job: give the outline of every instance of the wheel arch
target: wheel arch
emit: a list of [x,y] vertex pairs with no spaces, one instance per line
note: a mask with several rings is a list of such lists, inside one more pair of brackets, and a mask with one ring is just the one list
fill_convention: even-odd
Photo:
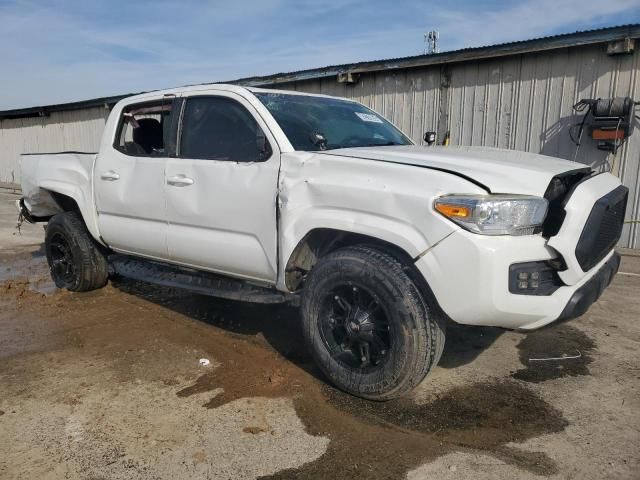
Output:
[[407,274],[424,297],[440,317],[450,322],[451,320],[441,307],[433,291],[425,278],[415,264],[415,257],[401,246],[387,240],[361,233],[331,228],[315,228],[308,232],[298,243],[289,257],[284,270],[284,278],[285,286],[289,291],[294,292],[300,289],[304,282],[304,277],[312,269],[319,259],[331,252],[344,247],[356,245],[365,245],[381,251],[390,255],[400,262],[404,267]]
[[387,240],[362,233],[331,228],[314,228],[302,237],[289,256],[285,265],[284,280],[286,288],[295,292],[302,284],[305,276],[313,267],[319,259],[331,252],[344,247],[356,245],[367,245],[385,252],[393,256],[407,266],[413,266],[413,257],[407,250],[400,246]]
[[94,240],[103,245],[105,245],[100,236],[97,224],[97,220],[91,197],[87,198],[87,193],[74,186],[60,183],[52,185],[46,185],[44,184],[39,187],[41,193],[51,198],[57,210],[53,208],[50,217],[57,213],[68,212],[76,212],[81,218]]

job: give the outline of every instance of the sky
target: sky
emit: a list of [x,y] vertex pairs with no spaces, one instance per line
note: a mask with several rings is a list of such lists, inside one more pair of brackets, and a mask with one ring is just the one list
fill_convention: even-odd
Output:
[[512,1],[350,0],[225,0],[185,0],[173,2],[165,0],[41,0],[0,0],[0,110],[58,103],[193,84],[229,80],[345,63],[417,55],[424,51],[423,33],[430,30],[440,31],[440,51],[480,46],[603,27],[640,22],[640,0],[516,0]]

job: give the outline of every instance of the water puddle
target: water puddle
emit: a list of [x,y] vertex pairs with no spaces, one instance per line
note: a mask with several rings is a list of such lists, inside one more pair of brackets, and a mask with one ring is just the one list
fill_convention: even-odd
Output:
[[571,376],[589,375],[589,365],[593,360],[592,354],[595,349],[595,343],[583,332],[568,324],[560,324],[550,326],[533,332],[527,333],[517,346],[519,353],[519,358],[524,368],[518,370],[512,374],[513,378],[527,382],[536,383]]
[[21,252],[16,254],[12,254],[4,252],[0,255],[0,287],[6,291],[10,291],[19,295],[25,291],[49,295],[53,294],[57,289],[53,281],[50,276],[45,256],[43,251],[41,249],[31,252]]

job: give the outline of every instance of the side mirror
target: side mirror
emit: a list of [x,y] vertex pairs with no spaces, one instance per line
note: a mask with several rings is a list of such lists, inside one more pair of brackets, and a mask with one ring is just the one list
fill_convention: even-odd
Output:
[[327,140],[323,133],[317,132],[312,132],[310,135],[310,140],[313,145],[318,147],[321,150],[326,150],[327,146]]
[[434,144],[436,140],[436,132],[431,131],[427,131],[424,135],[424,141],[430,146]]

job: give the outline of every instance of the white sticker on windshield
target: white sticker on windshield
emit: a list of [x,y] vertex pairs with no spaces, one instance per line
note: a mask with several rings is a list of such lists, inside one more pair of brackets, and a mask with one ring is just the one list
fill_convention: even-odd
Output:
[[371,114],[358,112],[354,112],[360,119],[366,122],[381,123],[383,123],[381,119],[376,116],[377,115]]

